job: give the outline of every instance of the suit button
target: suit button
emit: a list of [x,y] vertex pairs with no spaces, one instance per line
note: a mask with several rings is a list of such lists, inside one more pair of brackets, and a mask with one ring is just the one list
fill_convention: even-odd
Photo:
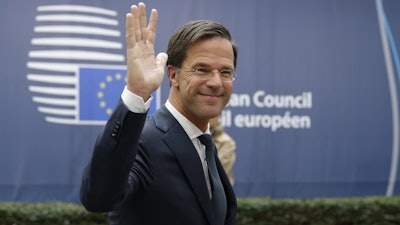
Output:
[[121,125],[120,121],[116,121],[116,125],[115,125],[112,133],[111,136],[116,137],[119,129],[120,127],[120,123]]
[[114,138],[117,134],[117,129],[114,128],[112,134],[111,134]]

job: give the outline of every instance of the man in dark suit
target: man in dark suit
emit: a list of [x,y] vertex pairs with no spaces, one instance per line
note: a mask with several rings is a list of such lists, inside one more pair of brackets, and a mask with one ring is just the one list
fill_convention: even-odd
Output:
[[[235,224],[237,203],[234,192],[212,145],[208,144],[201,135],[209,133],[209,119],[218,116],[229,100],[232,91],[237,55],[237,50],[227,29],[219,23],[206,20],[192,21],[182,26],[171,38],[168,45],[167,53],[160,53],[155,57],[154,45],[158,14],[153,8],[147,24],[146,8],[143,2],[131,7],[131,12],[126,15],[127,83],[116,108],[96,141],[92,157],[84,171],[81,188],[81,202],[89,212],[109,212],[109,224],[158,225],[224,225]],[[164,75],[165,63],[170,84],[170,92],[167,102],[153,115],[147,118],[147,112],[151,100],[151,95],[161,84]]]

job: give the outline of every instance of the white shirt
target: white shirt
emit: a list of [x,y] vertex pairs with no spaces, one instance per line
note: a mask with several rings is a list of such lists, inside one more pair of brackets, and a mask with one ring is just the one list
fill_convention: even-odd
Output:
[[[212,194],[206,159],[205,151],[205,147],[200,141],[197,137],[204,133],[190,121],[185,117],[167,100],[165,104],[166,107],[171,113],[178,122],[183,128],[186,133],[191,140],[198,153],[203,169],[204,174],[207,185],[210,198],[212,197]],[[153,98],[151,96],[145,103],[143,98],[129,91],[125,85],[125,87],[121,96],[123,102],[127,107],[131,111],[135,113],[145,113],[150,108],[151,102]],[[208,126],[206,133],[210,134],[209,125]]]

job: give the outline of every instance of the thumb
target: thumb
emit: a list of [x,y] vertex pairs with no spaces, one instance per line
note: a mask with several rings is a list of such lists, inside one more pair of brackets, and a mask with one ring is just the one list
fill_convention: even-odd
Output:
[[166,64],[168,57],[168,55],[166,53],[162,52],[160,52],[156,57],[156,62],[159,67],[164,67]]

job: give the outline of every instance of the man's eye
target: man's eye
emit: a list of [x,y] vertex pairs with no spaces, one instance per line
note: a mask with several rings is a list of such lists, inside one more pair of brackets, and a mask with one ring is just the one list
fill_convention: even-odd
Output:
[[233,72],[234,71],[227,70],[224,70],[220,71],[221,76],[229,77],[232,76]]
[[202,67],[198,67],[200,68],[195,68],[195,72],[199,74],[205,74],[210,73],[211,70],[208,68]]

